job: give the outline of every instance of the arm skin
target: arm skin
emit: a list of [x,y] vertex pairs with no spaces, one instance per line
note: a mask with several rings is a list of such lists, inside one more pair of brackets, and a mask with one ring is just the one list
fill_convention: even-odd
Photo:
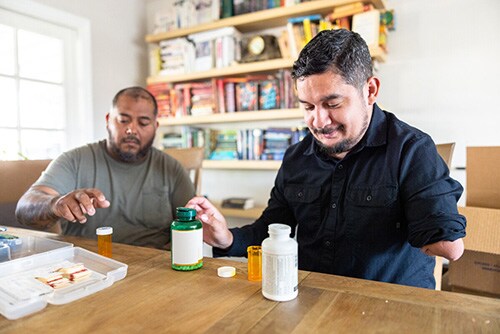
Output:
[[455,261],[459,259],[462,255],[464,251],[464,245],[462,239],[458,239],[454,241],[440,241],[432,244],[426,245],[420,249],[422,252],[430,256],[440,256],[445,258],[451,261]]
[[16,212],[16,218],[22,224],[41,229],[48,229],[61,219],[65,219],[72,222],[76,222],[85,223],[87,220],[86,215],[94,216],[96,208],[104,208],[109,207],[110,203],[99,189],[92,188],[78,189],[64,195],[60,195],[57,191],[49,187],[43,186],[33,186],[22,196],[17,205]]

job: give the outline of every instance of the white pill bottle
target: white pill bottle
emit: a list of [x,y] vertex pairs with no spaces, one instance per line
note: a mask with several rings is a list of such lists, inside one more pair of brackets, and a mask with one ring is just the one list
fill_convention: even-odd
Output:
[[268,228],[269,237],[264,240],[262,244],[262,290],[263,296],[270,300],[281,301],[288,301],[297,297],[298,293],[298,246],[296,241],[290,237],[291,231],[291,227],[283,224],[270,224]]

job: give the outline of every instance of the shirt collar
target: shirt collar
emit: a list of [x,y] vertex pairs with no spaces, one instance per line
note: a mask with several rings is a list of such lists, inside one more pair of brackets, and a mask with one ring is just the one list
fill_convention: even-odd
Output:
[[387,129],[386,114],[380,109],[376,103],[375,103],[373,107],[372,120],[371,118],[370,124],[366,132],[361,141],[362,146],[366,146],[370,147],[385,145],[387,141]]
[[[384,112],[380,109],[376,103],[375,103],[373,107],[373,111],[371,120],[367,130],[365,134],[360,142],[354,149],[356,151],[366,146],[371,147],[385,145],[387,140],[387,129],[386,116]],[[310,144],[304,152],[304,155],[311,155],[315,153],[318,146],[314,137],[312,134],[309,134],[310,140]]]

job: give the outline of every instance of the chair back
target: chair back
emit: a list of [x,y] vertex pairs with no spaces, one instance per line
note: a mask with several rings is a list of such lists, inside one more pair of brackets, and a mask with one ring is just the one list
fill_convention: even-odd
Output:
[[49,164],[51,160],[16,160],[12,161],[0,161],[0,225],[19,227],[23,227],[26,228],[26,226],[21,226],[17,221],[15,215],[15,211],[18,201],[21,197],[40,176]]
[[201,170],[204,157],[204,148],[198,147],[196,148],[169,148],[162,150],[167,154],[177,160],[188,172],[192,178],[196,193],[196,195],[201,195]]
[[443,144],[436,144],[436,148],[439,154],[447,164],[448,168],[451,168],[451,164],[454,150],[455,146],[455,143],[445,143]]
[[[439,154],[445,162],[450,169],[451,167],[452,158],[455,146],[455,143],[446,143],[442,144],[436,144],[436,148]],[[434,275],[436,283],[436,290],[441,290],[442,281],[443,263],[443,258],[436,255],[436,264],[434,270]]]
[[0,203],[16,203],[19,199],[40,176],[42,172],[46,169],[51,160],[15,160],[13,161],[0,161]]

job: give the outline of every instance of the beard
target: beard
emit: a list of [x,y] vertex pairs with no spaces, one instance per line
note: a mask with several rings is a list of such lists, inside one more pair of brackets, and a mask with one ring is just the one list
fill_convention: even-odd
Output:
[[[368,127],[369,123],[368,118],[368,114],[363,120],[363,124],[361,129],[359,133],[354,137],[346,138],[335,144],[331,145],[326,145],[319,140],[315,136],[315,140],[319,146],[320,152],[328,156],[334,156],[341,153],[345,153],[351,151],[359,142],[364,135]],[[335,127],[313,128],[310,130],[315,134],[329,134],[335,131],[345,134],[346,132],[344,125],[340,125]]]
[[[108,130],[108,138],[110,145],[111,150],[114,155],[119,158],[119,160],[124,162],[131,163],[137,162],[143,160],[151,149],[154,141],[154,137],[147,143],[136,153],[131,152],[129,151],[125,151],[120,149],[120,145],[114,141],[113,137]],[[140,141],[134,136],[128,136],[120,140],[120,144],[129,141],[133,141],[140,146]]]

